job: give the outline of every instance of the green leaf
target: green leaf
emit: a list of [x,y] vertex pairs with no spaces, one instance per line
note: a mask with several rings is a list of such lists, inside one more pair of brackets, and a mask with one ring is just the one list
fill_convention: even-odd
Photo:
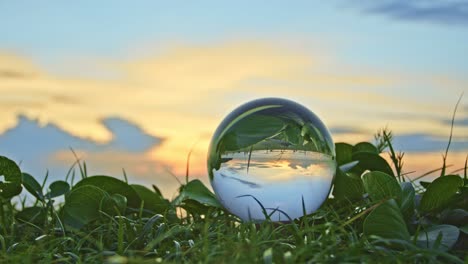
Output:
[[369,153],[379,154],[379,152],[377,148],[372,144],[368,142],[361,142],[352,147],[352,151],[353,153],[364,152],[371,152]]
[[40,201],[44,201],[44,196],[43,194],[41,185],[38,183],[34,177],[27,173],[22,173],[22,183],[26,190]]
[[360,174],[364,172],[365,170],[376,171],[380,171],[392,176],[394,176],[393,170],[391,168],[388,164],[386,160],[384,159],[379,155],[375,153],[367,152],[357,152],[352,154],[352,159],[355,160],[359,161],[359,164],[355,167],[358,167],[357,173]]
[[403,182],[399,185],[401,185],[401,190],[402,190],[401,194],[401,198],[400,207],[402,213],[405,217],[407,219],[409,218],[413,215],[415,206],[415,200],[414,202],[415,196],[415,191],[413,185],[409,182]]
[[103,211],[110,215],[120,215],[124,214],[127,206],[127,199],[126,197],[119,194],[114,194],[110,196],[106,196],[102,199],[100,207],[102,211]]
[[234,151],[249,147],[267,138],[271,137],[280,132],[280,131],[285,125],[283,121],[276,117],[257,114],[253,114],[240,120],[235,124],[231,128],[220,142],[225,151]]
[[428,186],[426,191],[422,196],[420,205],[419,209],[424,212],[426,212],[442,208],[442,207],[446,206],[453,197],[457,192],[459,188],[463,185],[463,180],[460,176],[454,175],[446,175],[448,176],[443,176],[436,179]]
[[353,161],[352,158],[353,146],[349,144],[345,143],[336,143],[335,146],[336,156],[337,164],[338,166],[349,163]]
[[465,225],[459,228],[461,232],[466,233],[464,234],[468,235],[468,225]]
[[9,199],[21,193],[22,189],[22,174],[19,168],[14,161],[0,155],[0,176],[4,175],[4,181],[0,181],[0,197],[5,199]]
[[49,185],[50,192],[46,195],[49,198],[54,198],[65,194],[70,190],[70,186],[67,182],[59,180],[54,182]]
[[446,211],[444,211],[441,216],[440,219],[442,223],[456,226],[460,226],[466,223],[468,223],[468,211],[465,210],[460,208]]
[[420,230],[420,231],[416,239],[416,242],[418,246],[431,249],[436,249],[447,250],[451,248],[457,242],[460,232],[458,228],[454,226],[450,225],[436,225],[438,226],[433,226],[425,230]]
[[386,199],[392,198],[398,200],[396,201],[401,201],[402,191],[400,186],[395,178],[385,173],[378,171],[372,171],[374,172],[369,172],[363,175],[362,177],[364,188],[370,197],[374,201],[380,201]]
[[137,209],[140,208],[141,203],[141,199],[134,189],[126,183],[118,179],[108,176],[92,176],[84,179],[77,183],[73,188],[80,187],[86,185],[90,185],[95,186],[107,192],[109,195],[118,194],[125,196],[127,198],[128,206],[129,207]]
[[427,188],[431,183],[432,182],[420,181],[419,183],[423,188],[427,189]]
[[19,212],[15,215],[16,219],[20,221],[20,222],[24,222],[36,224],[43,225],[46,219],[47,215],[45,209],[41,207],[28,207],[24,208]]
[[109,197],[109,195],[103,190],[99,188],[92,185],[84,185],[77,187],[73,188],[65,197],[65,203],[63,207],[64,214],[63,215],[63,219],[64,223],[72,226],[76,228],[80,228],[91,221],[98,219],[100,215],[99,210],[101,206],[101,202],[104,197]]
[[366,218],[364,222],[363,230],[364,234],[368,236],[373,235],[379,236],[383,238],[394,239],[409,240],[410,236],[406,225],[402,215],[398,206],[394,199],[389,199],[391,200],[386,201],[374,209]]
[[182,186],[179,196],[172,202],[176,205],[179,205],[186,200],[193,200],[197,202],[205,205],[219,208],[223,208],[219,202],[214,194],[209,190],[206,187],[200,180],[196,179],[187,183],[186,185]]
[[162,213],[167,210],[170,204],[167,200],[162,197],[162,195],[152,191],[144,186],[135,184],[129,185],[134,189],[144,202],[144,209],[150,210],[154,213]]
[[341,200],[356,200],[361,199],[364,193],[364,189],[362,181],[359,177],[357,178],[350,177],[339,169],[338,169],[334,180],[333,195],[336,199]]
[[302,144],[301,130],[300,127],[294,124],[290,124],[284,129],[285,138],[288,142],[294,145],[298,145]]

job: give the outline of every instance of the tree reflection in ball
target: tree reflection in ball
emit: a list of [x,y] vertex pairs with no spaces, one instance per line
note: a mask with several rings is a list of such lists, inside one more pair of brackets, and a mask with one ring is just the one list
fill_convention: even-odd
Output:
[[227,210],[244,220],[261,221],[269,218],[273,221],[287,221],[315,212],[328,197],[336,168],[334,144],[328,130],[319,118],[305,107],[292,101],[276,98],[266,98],[249,102],[237,108],[224,119],[215,132],[210,145],[208,161],[208,170],[212,186],[219,200]]

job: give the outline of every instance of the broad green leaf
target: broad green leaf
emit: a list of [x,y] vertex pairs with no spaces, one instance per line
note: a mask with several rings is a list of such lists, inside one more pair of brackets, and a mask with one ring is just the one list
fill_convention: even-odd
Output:
[[24,208],[14,216],[22,223],[25,222],[36,224],[44,224],[45,221],[47,216],[45,209],[41,207],[28,207]]
[[367,152],[357,152],[352,154],[352,159],[355,160],[359,161],[359,164],[355,167],[359,168],[355,171],[359,174],[362,173],[366,170],[375,171],[380,171],[392,176],[394,176],[393,170],[391,168],[388,164],[386,160],[384,159],[379,155],[375,153]]
[[360,178],[354,178],[349,176],[345,173],[338,169],[334,180],[333,195],[336,199],[341,200],[356,200],[361,199],[364,193],[364,189],[362,181]]
[[302,144],[303,141],[301,135],[301,129],[295,124],[288,124],[284,131],[285,137],[286,140],[290,143],[294,145],[298,145]]
[[82,185],[74,188],[65,196],[65,203],[63,207],[64,214],[63,215],[63,221],[67,224],[72,226],[76,228],[80,228],[84,225],[100,217],[99,211],[101,206],[101,202],[104,197],[110,197],[104,190],[92,185]]
[[364,188],[370,197],[374,201],[380,201],[386,199],[392,198],[398,201],[402,200],[401,199],[402,193],[400,186],[395,178],[385,173],[378,171],[372,171],[374,172],[369,172],[363,175],[362,178]]
[[461,232],[466,233],[464,234],[468,235],[468,224],[466,225],[465,225],[459,228]]
[[306,122],[302,127],[301,134],[304,139],[304,143],[307,142],[306,146],[308,146],[308,150],[320,152],[330,155],[335,156],[334,146],[331,142],[325,139],[325,137],[319,129],[312,123]]
[[466,223],[468,223],[468,211],[465,210],[460,208],[446,211],[444,211],[441,216],[440,219],[442,223],[456,226],[460,226]]
[[254,114],[255,113],[268,109],[275,108],[279,108],[283,106],[281,105],[264,105],[249,110],[245,112],[238,116],[234,119],[228,124],[226,126],[223,131],[220,132],[215,142],[215,146],[217,147],[219,143],[219,140],[221,140],[227,132],[231,130],[231,128],[246,117]]
[[428,186],[426,191],[423,195],[421,201],[419,209],[424,212],[426,212],[442,208],[449,202],[463,184],[463,179],[456,175],[446,175],[448,176],[443,176],[436,179]]
[[167,210],[170,204],[170,203],[159,194],[141,185],[133,184],[129,185],[134,189],[144,202],[144,208],[151,211],[155,213],[162,213],[166,210]]
[[336,155],[337,165],[341,165],[349,163],[353,161],[352,158],[352,152],[353,146],[349,144],[345,143],[336,143],[335,146]]
[[352,151],[353,153],[364,152],[371,152],[369,153],[379,154],[379,152],[377,148],[372,144],[368,142],[361,142],[352,147]]
[[379,236],[383,238],[394,239],[409,240],[410,236],[406,225],[397,203],[393,198],[381,204],[372,211],[366,218],[364,222],[363,229],[364,234],[368,236],[373,235]]
[[92,176],[84,179],[77,183],[73,188],[80,187],[86,185],[90,185],[95,186],[105,191],[110,195],[115,194],[119,194],[127,197],[128,207],[139,209],[141,204],[141,199],[132,187],[126,183],[118,179],[108,176]]
[[41,185],[38,183],[34,177],[27,173],[22,173],[22,184],[28,192],[38,199],[38,200],[42,201],[44,200],[44,196],[43,194]]
[[191,181],[182,187],[179,196],[172,202],[176,205],[179,205],[186,200],[193,200],[202,204],[210,206],[219,208],[223,208],[219,202],[214,194],[209,190],[206,187],[200,180],[196,179]]
[[269,105],[265,106],[259,107],[250,110],[242,114],[229,123],[223,131],[216,135],[212,143],[214,147],[210,147],[211,151],[209,154],[209,175],[212,179],[212,174],[211,169],[219,169],[221,164],[221,152],[226,151],[235,151],[249,147],[267,138],[271,137],[280,132],[285,126],[284,121],[279,118],[270,116],[263,115],[255,113],[267,109],[281,107],[281,105]]
[[60,196],[67,193],[70,189],[70,185],[67,182],[59,180],[54,182],[49,185],[50,192],[46,195],[48,198],[52,198]]
[[127,199],[125,196],[118,194],[113,194],[110,196],[106,196],[102,199],[100,209],[110,215],[120,215],[124,214],[127,206]]
[[400,207],[402,213],[405,217],[407,219],[413,215],[415,206],[415,200],[414,202],[415,196],[415,191],[413,185],[409,182],[403,182],[399,185],[401,185],[401,190],[402,190],[401,194],[401,198]]
[[438,226],[433,226],[425,230],[420,230],[420,231],[416,239],[416,242],[418,246],[431,249],[436,249],[447,250],[451,248],[457,241],[460,234],[460,232],[458,228],[454,226],[450,225],[436,225]]
[[225,135],[219,144],[227,151],[234,151],[249,147],[267,138],[271,137],[280,132],[280,131],[285,125],[281,119],[271,116],[257,114],[246,116],[246,117],[240,120],[234,125],[231,128]]
[[426,189],[427,189],[427,188],[431,183],[432,182],[420,181],[419,184]]
[[9,199],[21,193],[22,189],[22,174],[19,168],[14,161],[0,155],[0,176],[3,176],[3,182],[0,178],[0,197],[5,199]]

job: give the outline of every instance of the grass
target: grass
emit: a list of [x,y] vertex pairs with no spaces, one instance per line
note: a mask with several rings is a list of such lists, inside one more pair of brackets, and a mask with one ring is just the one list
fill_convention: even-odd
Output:
[[[46,183],[38,184],[23,174],[22,185],[35,197],[34,206],[28,206],[23,202],[13,202],[10,197],[3,197],[0,213],[0,263],[157,263],[161,262],[226,263],[377,263],[462,263],[467,261],[466,209],[468,197],[467,193],[466,168],[463,177],[454,175],[444,178],[463,183],[459,185],[450,185],[454,191],[450,196],[441,186],[445,183],[432,183],[433,194],[414,182],[406,182],[401,172],[403,154],[397,154],[390,148],[393,162],[397,172],[392,178],[398,186],[406,184],[417,191],[412,195],[397,197],[385,190],[367,188],[367,183],[360,178],[355,183],[362,187],[356,188],[355,193],[334,193],[335,198],[330,198],[314,213],[288,223],[266,221],[261,223],[244,222],[218,205],[213,195],[198,181],[189,181],[187,172],[187,181],[180,186],[180,195],[172,201],[164,199],[157,190],[143,190],[127,184],[127,177],[122,183],[111,183],[107,177],[95,185],[103,189],[103,195],[98,197],[96,211],[91,210],[93,200],[84,196],[97,194],[87,191],[86,186],[76,187],[72,184],[74,177],[65,176],[66,181],[50,184],[48,189]],[[395,222],[384,222],[395,216],[379,215],[376,209],[394,199],[398,202],[397,215],[404,222],[402,226],[395,226]],[[396,233],[403,229],[412,236],[407,239],[394,238],[383,233],[366,231],[382,223],[381,231],[393,225]],[[382,150],[390,145],[391,134],[384,132],[375,149]],[[77,161],[82,179],[81,185],[93,178],[87,175],[85,163]],[[5,175],[6,181],[12,181],[10,165],[0,164],[0,175]],[[140,207],[132,206],[131,190],[137,190]],[[435,226],[444,229],[432,239],[429,230]],[[405,210],[403,203],[412,197],[410,210]],[[418,242],[420,234],[427,236],[426,245]],[[344,144],[337,151],[339,156],[348,147]],[[417,206],[425,200],[426,212]],[[65,202],[55,202],[61,195],[65,195]],[[384,195],[384,199],[375,200],[371,197]],[[430,207],[432,201],[439,202],[437,206]],[[1,183],[2,193],[8,189]],[[457,236],[448,231],[456,229]],[[79,189],[82,197],[75,197]],[[367,170],[367,168],[355,168],[352,170]],[[339,175],[352,176],[350,172]],[[376,175],[373,180],[380,180]],[[346,178],[336,178],[350,181]]]

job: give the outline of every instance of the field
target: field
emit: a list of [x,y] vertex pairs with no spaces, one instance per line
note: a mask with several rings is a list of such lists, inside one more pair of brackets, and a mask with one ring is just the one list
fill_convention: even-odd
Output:
[[[333,195],[315,213],[287,222],[278,223],[267,221],[261,223],[245,222],[224,210],[211,191],[198,180],[188,178],[180,187],[179,195],[171,201],[164,198],[156,185],[152,189],[133,184],[125,177],[121,180],[115,177],[87,175],[86,164],[78,159],[75,165],[80,173],[75,177],[73,170],[61,180],[49,183],[46,178],[39,183],[38,177],[21,172],[16,164],[6,157],[0,157],[0,198],[0,263],[149,263],[168,262],[237,263],[343,263],[366,262],[393,263],[466,263],[468,248],[468,191],[467,166],[451,176],[446,172],[444,160],[436,171],[440,176],[431,182],[424,182],[424,174],[409,177],[401,173],[403,154],[395,152],[391,144],[391,133],[382,130],[374,144],[363,142],[355,145],[336,143],[338,169],[334,181]],[[33,197],[30,201],[17,198],[24,189]],[[392,161],[389,165],[382,155],[390,155]],[[434,165],[428,163],[428,171]]]

